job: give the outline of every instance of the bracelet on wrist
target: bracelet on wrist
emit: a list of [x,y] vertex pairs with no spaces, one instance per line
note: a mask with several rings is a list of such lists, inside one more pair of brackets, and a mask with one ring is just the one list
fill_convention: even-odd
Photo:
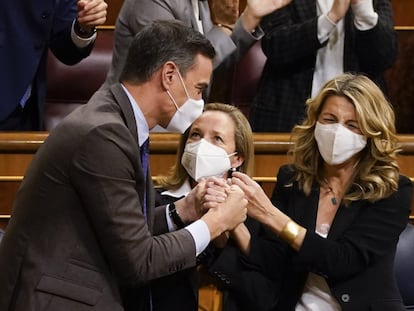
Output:
[[288,221],[282,229],[279,234],[279,237],[289,244],[291,246],[294,242],[298,236],[301,229],[301,227],[296,223],[290,219]]
[[168,208],[169,210],[169,215],[175,225],[178,229],[181,229],[185,227],[186,226],[182,220],[176,208],[174,203],[170,203]]

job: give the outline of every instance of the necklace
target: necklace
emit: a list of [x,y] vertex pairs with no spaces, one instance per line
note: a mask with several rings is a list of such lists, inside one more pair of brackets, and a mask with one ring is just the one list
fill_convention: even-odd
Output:
[[328,190],[327,189],[327,193],[330,193],[332,195],[331,200],[331,201],[333,205],[337,205],[338,202],[337,199],[335,192],[334,193],[333,189],[328,182],[326,178],[325,180],[326,186]]
[[335,193],[332,188],[333,187],[328,186],[328,190],[327,192],[332,194],[331,201],[333,205],[337,205],[337,199]]

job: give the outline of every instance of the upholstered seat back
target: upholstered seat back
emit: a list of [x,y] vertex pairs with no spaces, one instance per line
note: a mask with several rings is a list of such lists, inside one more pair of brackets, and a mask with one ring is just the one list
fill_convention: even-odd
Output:
[[397,245],[397,249],[395,259],[395,271],[396,275],[397,283],[405,305],[407,310],[414,310],[414,225],[408,224],[405,230],[401,233],[399,241]]
[[235,64],[231,89],[229,99],[229,103],[237,107],[248,117],[252,103],[257,91],[260,81],[264,65],[266,61],[266,57],[263,52],[261,46],[261,41],[257,41],[237,64]]
[[105,79],[111,63],[112,57],[113,37],[114,29],[99,29],[97,38],[93,49],[90,55],[79,63],[72,66],[68,66],[62,63],[54,57],[52,53],[48,54],[47,75],[47,90],[46,97],[45,126],[46,130],[51,130],[68,114],[73,110],[79,106],[86,103],[96,90],[101,86]]

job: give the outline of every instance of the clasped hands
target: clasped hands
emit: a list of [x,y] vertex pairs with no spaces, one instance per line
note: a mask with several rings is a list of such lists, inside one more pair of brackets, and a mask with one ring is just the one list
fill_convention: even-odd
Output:
[[91,29],[96,26],[104,24],[106,20],[107,10],[108,4],[103,0],[78,0],[77,3],[78,13],[78,17],[77,19],[80,25],[84,29]]
[[[232,232],[239,227],[244,221],[247,215],[260,221],[264,219],[274,207],[261,187],[255,181],[245,174],[234,171],[232,178],[227,179],[219,178],[210,178],[200,181],[184,199],[186,208],[183,215],[184,221],[190,222],[200,218],[208,222],[215,222],[220,228],[220,233],[214,237],[218,236],[224,232]],[[194,208],[187,208],[190,206]]]
[[243,193],[243,199],[247,201],[247,213],[251,218],[259,219],[265,216],[274,207],[264,191],[258,183],[244,173],[234,172],[231,178],[226,180],[222,179],[212,179],[207,182],[204,198],[202,203],[203,209],[209,209],[219,207],[228,200],[228,189],[237,189],[237,191]]

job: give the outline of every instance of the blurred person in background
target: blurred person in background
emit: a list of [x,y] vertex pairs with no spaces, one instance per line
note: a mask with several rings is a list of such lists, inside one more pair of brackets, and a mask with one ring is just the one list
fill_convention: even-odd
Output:
[[[26,1],[7,1],[0,2],[0,91],[2,95],[0,102],[0,130],[15,130],[19,131],[44,130],[43,122],[46,87],[46,70],[47,56],[49,49],[59,60],[67,65],[73,65],[79,62],[90,54],[97,35],[95,26],[101,25],[106,21],[107,7],[105,0],[88,0]],[[78,83],[88,83],[83,80]]]

